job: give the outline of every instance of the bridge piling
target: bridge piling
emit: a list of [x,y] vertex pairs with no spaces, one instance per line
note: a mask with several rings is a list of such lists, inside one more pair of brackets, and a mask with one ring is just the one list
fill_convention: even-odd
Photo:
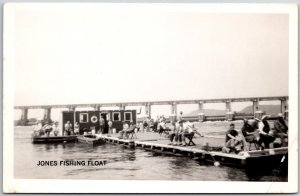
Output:
[[44,110],[44,114],[43,121],[46,123],[50,123],[51,121],[51,108],[45,108]]
[[231,102],[232,101],[228,100],[225,102],[226,108],[226,116],[225,114],[226,117],[225,118],[230,121],[233,120],[234,116],[232,111],[231,110]]
[[198,111],[199,109],[198,118],[199,122],[204,122],[205,120],[204,106],[204,102],[202,101],[201,100],[198,104]]
[[28,121],[28,110],[29,109],[26,108],[22,109],[22,111],[21,118],[19,122],[20,125],[26,125]]
[[151,117],[151,104],[149,103],[148,102],[145,106],[145,110],[146,116],[147,114],[150,119]]

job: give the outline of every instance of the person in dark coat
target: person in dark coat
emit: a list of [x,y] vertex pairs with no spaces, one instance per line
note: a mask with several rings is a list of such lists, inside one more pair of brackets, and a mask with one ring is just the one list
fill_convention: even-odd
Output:
[[246,142],[253,143],[257,142],[258,138],[255,135],[255,128],[250,125],[248,119],[244,119],[244,123],[242,128],[241,130],[243,135],[244,135]]
[[280,138],[281,142],[281,146],[284,147],[288,146],[288,140],[287,142],[288,134],[288,127],[285,122],[282,114],[280,113],[279,113],[277,118],[275,122],[274,123],[275,137],[276,137]]

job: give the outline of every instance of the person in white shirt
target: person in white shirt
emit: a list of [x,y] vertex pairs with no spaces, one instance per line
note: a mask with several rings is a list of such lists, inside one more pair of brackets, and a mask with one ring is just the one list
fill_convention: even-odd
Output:
[[[264,115],[260,121],[258,123],[259,138],[258,143],[261,147],[262,148],[270,149],[270,144],[275,140],[274,133],[275,132],[271,131],[269,123],[267,122],[268,116]],[[264,144],[264,146],[261,145]]]
[[54,136],[58,136],[59,132],[59,129],[58,122],[54,122],[52,126],[52,128]]

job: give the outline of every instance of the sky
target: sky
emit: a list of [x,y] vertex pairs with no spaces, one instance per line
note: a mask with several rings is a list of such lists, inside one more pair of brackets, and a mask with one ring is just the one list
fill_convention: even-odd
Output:
[[69,104],[84,103],[169,100],[269,96],[288,96],[288,14],[224,14],[212,13],[148,11],[149,12],[115,11],[106,11],[94,9],[45,9],[36,10],[25,9],[15,12],[14,38],[15,44],[15,59],[14,101],[15,105]]

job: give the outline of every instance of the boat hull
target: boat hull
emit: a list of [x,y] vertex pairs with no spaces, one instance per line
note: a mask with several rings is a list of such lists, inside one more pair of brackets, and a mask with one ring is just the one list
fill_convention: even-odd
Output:
[[77,137],[78,142],[86,144],[95,145],[100,145],[105,143],[105,140],[94,135],[81,135]]
[[77,141],[77,137],[75,136],[57,136],[43,137],[35,136],[33,137],[32,138],[32,143],[37,144],[41,144],[45,143],[43,144],[54,143],[64,143],[75,142]]

